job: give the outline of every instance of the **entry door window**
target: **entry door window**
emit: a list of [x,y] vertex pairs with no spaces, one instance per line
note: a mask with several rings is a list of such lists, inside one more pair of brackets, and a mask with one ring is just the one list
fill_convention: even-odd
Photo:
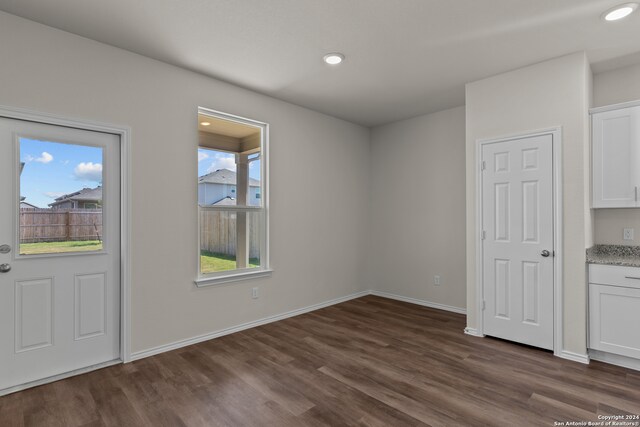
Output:
[[102,251],[104,238],[103,227],[103,162],[104,157],[103,148],[99,147],[19,137],[19,204],[18,239],[20,255],[45,255],[69,253]]

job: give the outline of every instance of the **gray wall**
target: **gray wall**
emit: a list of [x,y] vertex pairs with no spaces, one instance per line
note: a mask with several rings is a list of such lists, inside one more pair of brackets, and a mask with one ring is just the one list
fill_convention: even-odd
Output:
[[592,244],[592,226],[589,206],[590,202],[589,167],[589,129],[588,112],[591,88],[591,70],[583,52],[551,60],[468,84],[466,92],[466,176],[467,292],[468,325],[471,329],[476,327],[476,213],[476,141],[480,139],[493,138],[560,126],[562,127],[563,204],[564,226],[563,240],[564,316],[564,350],[582,355],[586,355],[586,289],[585,248]]
[[[602,244],[640,245],[640,209],[595,209],[595,234],[594,239],[595,243]],[[604,106],[623,102],[640,100],[640,64],[638,64],[594,75],[593,89],[594,101],[594,106]],[[635,239],[630,241],[622,239],[623,228],[634,228]]]
[[[459,107],[379,127],[372,129],[371,160],[372,188],[371,209],[370,282],[373,289],[403,296],[464,309],[466,305],[465,249],[465,114],[464,107]],[[441,286],[434,286],[433,275],[441,275]]]
[[[135,352],[174,342],[351,294],[364,288],[369,184],[369,129],[267,97],[194,73],[7,14],[0,12],[0,82],[0,103],[71,117],[131,126],[132,130],[132,305],[132,348]],[[271,278],[200,289],[193,286],[197,268],[197,106],[206,107],[266,122],[271,125],[271,253],[274,272]],[[260,286],[261,298],[252,301],[250,287]]]

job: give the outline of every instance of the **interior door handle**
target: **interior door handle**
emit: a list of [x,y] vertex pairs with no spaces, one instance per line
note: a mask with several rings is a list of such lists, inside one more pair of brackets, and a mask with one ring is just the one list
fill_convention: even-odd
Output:
[[2,263],[4,264],[0,264],[0,273],[8,273],[11,269],[11,265],[7,263]]
[[541,256],[545,257],[549,257],[550,255],[550,251],[549,251],[545,249],[541,251]]

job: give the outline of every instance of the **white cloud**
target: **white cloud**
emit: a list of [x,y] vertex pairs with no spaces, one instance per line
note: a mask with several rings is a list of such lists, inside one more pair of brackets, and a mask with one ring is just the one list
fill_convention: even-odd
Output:
[[209,156],[207,153],[200,151],[198,153],[198,162],[200,162],[210,157]]
[[213,160],[211,164],[207,170],[207,173],[210,173],[220,169],[227,169],[232,171],[236,171],[236,166],[235,159],[233,155],[216,155]]
[[43,192],[44,195],[50,198],[55,199],[67,193],[62,192],[57,192],[51,191],[53,192]]
[[102,182],[102,164],[98,163],[88,162],[82,162],[75,167],[74,172],[75,178],[82,181],[89,181]]
[[36,158],[30,155],[26,156],[26,162],[31,162],[33,161],[45,164],[49,163],[53,160],[53,156],[49,153],[45,152],[42,152],[41,156]]

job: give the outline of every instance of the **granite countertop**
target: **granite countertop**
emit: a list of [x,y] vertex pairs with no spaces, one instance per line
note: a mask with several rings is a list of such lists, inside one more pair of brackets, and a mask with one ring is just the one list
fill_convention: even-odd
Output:
[[634,267],[640,267],[640,246],[607,245],[596,245],[586,250],[586,257],[587,263],[625,266]]

